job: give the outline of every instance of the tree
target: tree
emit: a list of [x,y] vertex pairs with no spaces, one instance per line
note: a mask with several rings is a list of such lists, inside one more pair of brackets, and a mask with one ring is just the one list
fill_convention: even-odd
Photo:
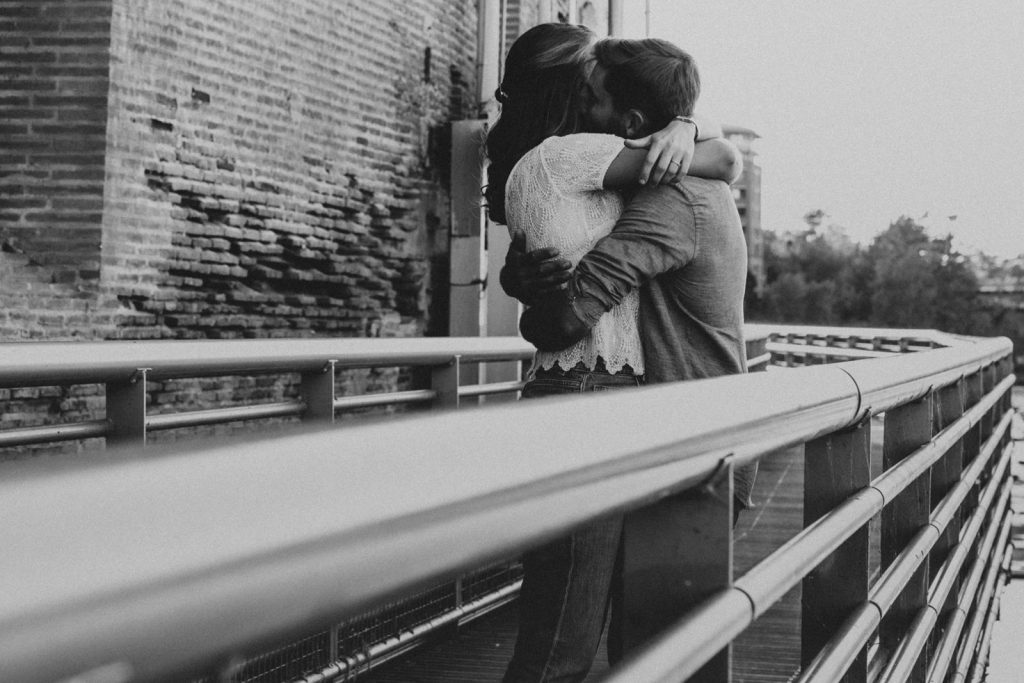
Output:
[[810,229],[799,233],[779,236],[770,231],[765,232],[765,261],[767,286],[762,301],[749,301],[747,314],[751,319],[822,324],[842,324],[847,307],[840,299],[840,294],[844,291],[843,282],[853,280],[842,276],[858,249],[840,227],[832,225],[822,232],[818,231],[826,215],[822,210],[808,212],[805,219]]
[[764,300],[752,303],[747,315],[771,321],[848,325],[933,328],[954,332],[976,333],[986,325],[976,305],[978,283],[969,262],[953,249],[951,236],[931,238],[924,227],[905,215],[897,219],[866,248],[852,242],[840,226],[821,226],[825,213],[819,210],[810,212],[804,217],[811,229],[799,233],[779,236],[766,232],[765,252],[767,284]]

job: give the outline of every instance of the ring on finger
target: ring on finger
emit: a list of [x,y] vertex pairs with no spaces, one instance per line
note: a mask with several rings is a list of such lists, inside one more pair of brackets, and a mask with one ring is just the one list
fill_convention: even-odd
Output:
[[668,164],[668,168],[672,168],[674,166],[680,167],[681,166],[680,162],[673,160]]

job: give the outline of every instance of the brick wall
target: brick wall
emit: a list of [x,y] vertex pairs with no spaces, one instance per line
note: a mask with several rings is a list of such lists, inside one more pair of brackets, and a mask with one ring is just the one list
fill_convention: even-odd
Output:
[[[42,282],[94,287],[99,277],[99,254],[101,230],[110,33],[111,0],[0,0],[0,131],[0,245],[5,253],[27,254],[31,265],[43,267],[38,273]],[[0,295],[0,301],[8,310],[13,306]]]
[[[0,339],[106,339],[417,335],[446,333],[447,316],[435,314],[447,297],[448,209],[446,123],[475,115],[476,16],[475,0],[351,0],[0,0],[0,137]],[[0,394],[0,428],[90,416],[101,399],[85,387],[82,402],[60,389]],[[291,397],[295,382],[237,382],[217,389],[200,382],[159,385],[150,397],[153,410]],[[409,372],[383,369],[340,376],[341,394],[409,385]]]
[[127,336],[212,337],[423,335],[430,327],[431,257],[446,251],[447,209],[440,157],[448,151],[434,148],[446,121],[471,116],[476,22],[473,2],[337,2],[333,0],[116,0],[113,8],[110,115],[103,241],[103,282],[130,308],[144,314]]

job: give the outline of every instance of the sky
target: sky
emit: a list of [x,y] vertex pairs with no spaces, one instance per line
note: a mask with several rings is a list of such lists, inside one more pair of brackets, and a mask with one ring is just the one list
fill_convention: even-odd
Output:
[[[841,225],[856,240],[866,244],[902,214],[919,220],[934,237],[953,233],[955,246],[965,253],[979,249],[1006,259],[1024,252],[1024,2],[1014,0],[649,0],[650,35],[671,40],[694,55],[702,77],[702,92],[697,110],[722,122],[754,129],[761,137],[754,145],[762,171],[762,227],[779,232],[804,229],[803,215],[819,208],[827,214],[826,222]],[[642,35],[647,24],[640,0],[631,0],[625,28],[628,35]]]

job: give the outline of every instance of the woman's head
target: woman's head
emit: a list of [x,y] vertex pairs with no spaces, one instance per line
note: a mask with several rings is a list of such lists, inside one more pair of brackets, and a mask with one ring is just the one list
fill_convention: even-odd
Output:
[[581,128],[579,96],[584,78],[583,66],[590,57],[596,37],[590,29],[577,25],[549,23],[536,26],[523,33],[513,44],[506,58],[503,78],[496,95],[501,107],[500,117],[487,136],[487,152],[490,162],[488,186],[485,191],[489,214],[497,222],[505,223],[504,197],[505,183],[512,168],[524,154],[548,137],[576,132]]

